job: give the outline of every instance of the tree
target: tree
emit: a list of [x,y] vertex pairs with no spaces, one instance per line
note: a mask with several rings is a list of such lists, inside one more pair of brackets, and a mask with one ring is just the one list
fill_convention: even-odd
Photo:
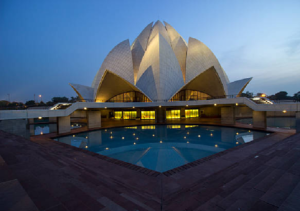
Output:
[[246,93],[242,93],[241,96],[242,97],[252,98],[253,97],[253,93],[252,93],[248,91]]
[[295,93],[293,98],[295,98],[293,99],[299,101],[300,99],[300,91],[296,93]]
[[9,102],[5,100],[1,100],[0,103],[0,107],[4,107],[8,106]]
[[42,100],[39,104],[39,106],[45,106],[46,105]]
[[36,104],[34,100],[30,100],[26,102],[25,105],[28,106],[35,106]]
[[70,100],[66,97],[53,97],[52,100],[52,102],[56,103],[63,102],[67,102]]
[[48,106],[53,106],[55,104],[51,101],[49,101],[45,104]]

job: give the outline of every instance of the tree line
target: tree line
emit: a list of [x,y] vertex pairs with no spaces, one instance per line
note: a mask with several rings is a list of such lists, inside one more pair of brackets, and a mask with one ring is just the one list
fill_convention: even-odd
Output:
[[4,100],[0,100],[0,109],[25,109],[29,107],[45,107],[52,106],[58,103],[73,103],[80,100],[79,99],[77,95],[77,97],[73,97],[69,98],[65,97],[54,97],[50,100],[52,101],[44,102],[43,101],[37,102],[33,100],[26,101],[25,103],[21,102],[11,102]]
[[[300,101],[300,91],[296,93],[292,96],[289,96],[287,92],[285,91],[281,91],[277,93],[272,95],[266,95],[265,97],[269,98],[271,100],[289,100]],[[252,92],[247,91],[246,93],[242,93],[241,96],[242,97],[253,98],[254,96]],[[262,93],[257,93],[257,96],[261,97],[265,95]]]

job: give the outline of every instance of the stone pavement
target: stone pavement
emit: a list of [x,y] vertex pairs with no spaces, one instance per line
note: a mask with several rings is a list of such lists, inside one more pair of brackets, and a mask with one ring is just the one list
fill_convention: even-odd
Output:
[[[62,210],[90,210],[115,211],[130,210],[134,211],[153,210],[168,210],[172,211],[197,210],[299,210],[300,202],[300,134],[282,133],[277,133],[191,163],[163,173],[159,173],[80,149],[53,141],[46,136],[36,136],[32,141],[7,133],[0,131],[0,210],[43,210],[47,211]],[[19,205],[23,209],[16,209]]]

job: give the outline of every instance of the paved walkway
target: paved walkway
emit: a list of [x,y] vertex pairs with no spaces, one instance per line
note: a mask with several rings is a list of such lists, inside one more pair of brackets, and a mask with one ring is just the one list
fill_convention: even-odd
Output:
[[168,210],[172,211],[197,210],[299,210],[300,204],[300,134],[293,135],[289,133],[275,133],[269,136],[214,155],[161,174],[154,174],[139,167],[135,169],[129,164],[122,162],[116,163],[107,158],[46,139],[37,137],[32,141],[0,131],[0,210],[20,210],[15,208],[21,207],[25,210],[43,210],[47,211],[60,210],[90,210],[115,211],[130,210],[134,211],[153,210]]

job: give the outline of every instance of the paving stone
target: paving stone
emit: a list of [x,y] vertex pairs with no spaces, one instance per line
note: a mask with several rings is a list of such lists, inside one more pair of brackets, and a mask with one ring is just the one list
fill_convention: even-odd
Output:
[[289,196],[284,202],[280,208],[279,207],[278,211],[299,211],[300,207],[300,183],[298,183],[298,184]]
[[0,210],[3,211],[37,211],[39,210],[17,180],[13,180],[0,183]]
[[293,175],[289,173],[285,173],[266,193],[261,197],[261,200],[273,205],[279,207],[289,195],[293,190],[298,183],[300,178],[297,176]]

